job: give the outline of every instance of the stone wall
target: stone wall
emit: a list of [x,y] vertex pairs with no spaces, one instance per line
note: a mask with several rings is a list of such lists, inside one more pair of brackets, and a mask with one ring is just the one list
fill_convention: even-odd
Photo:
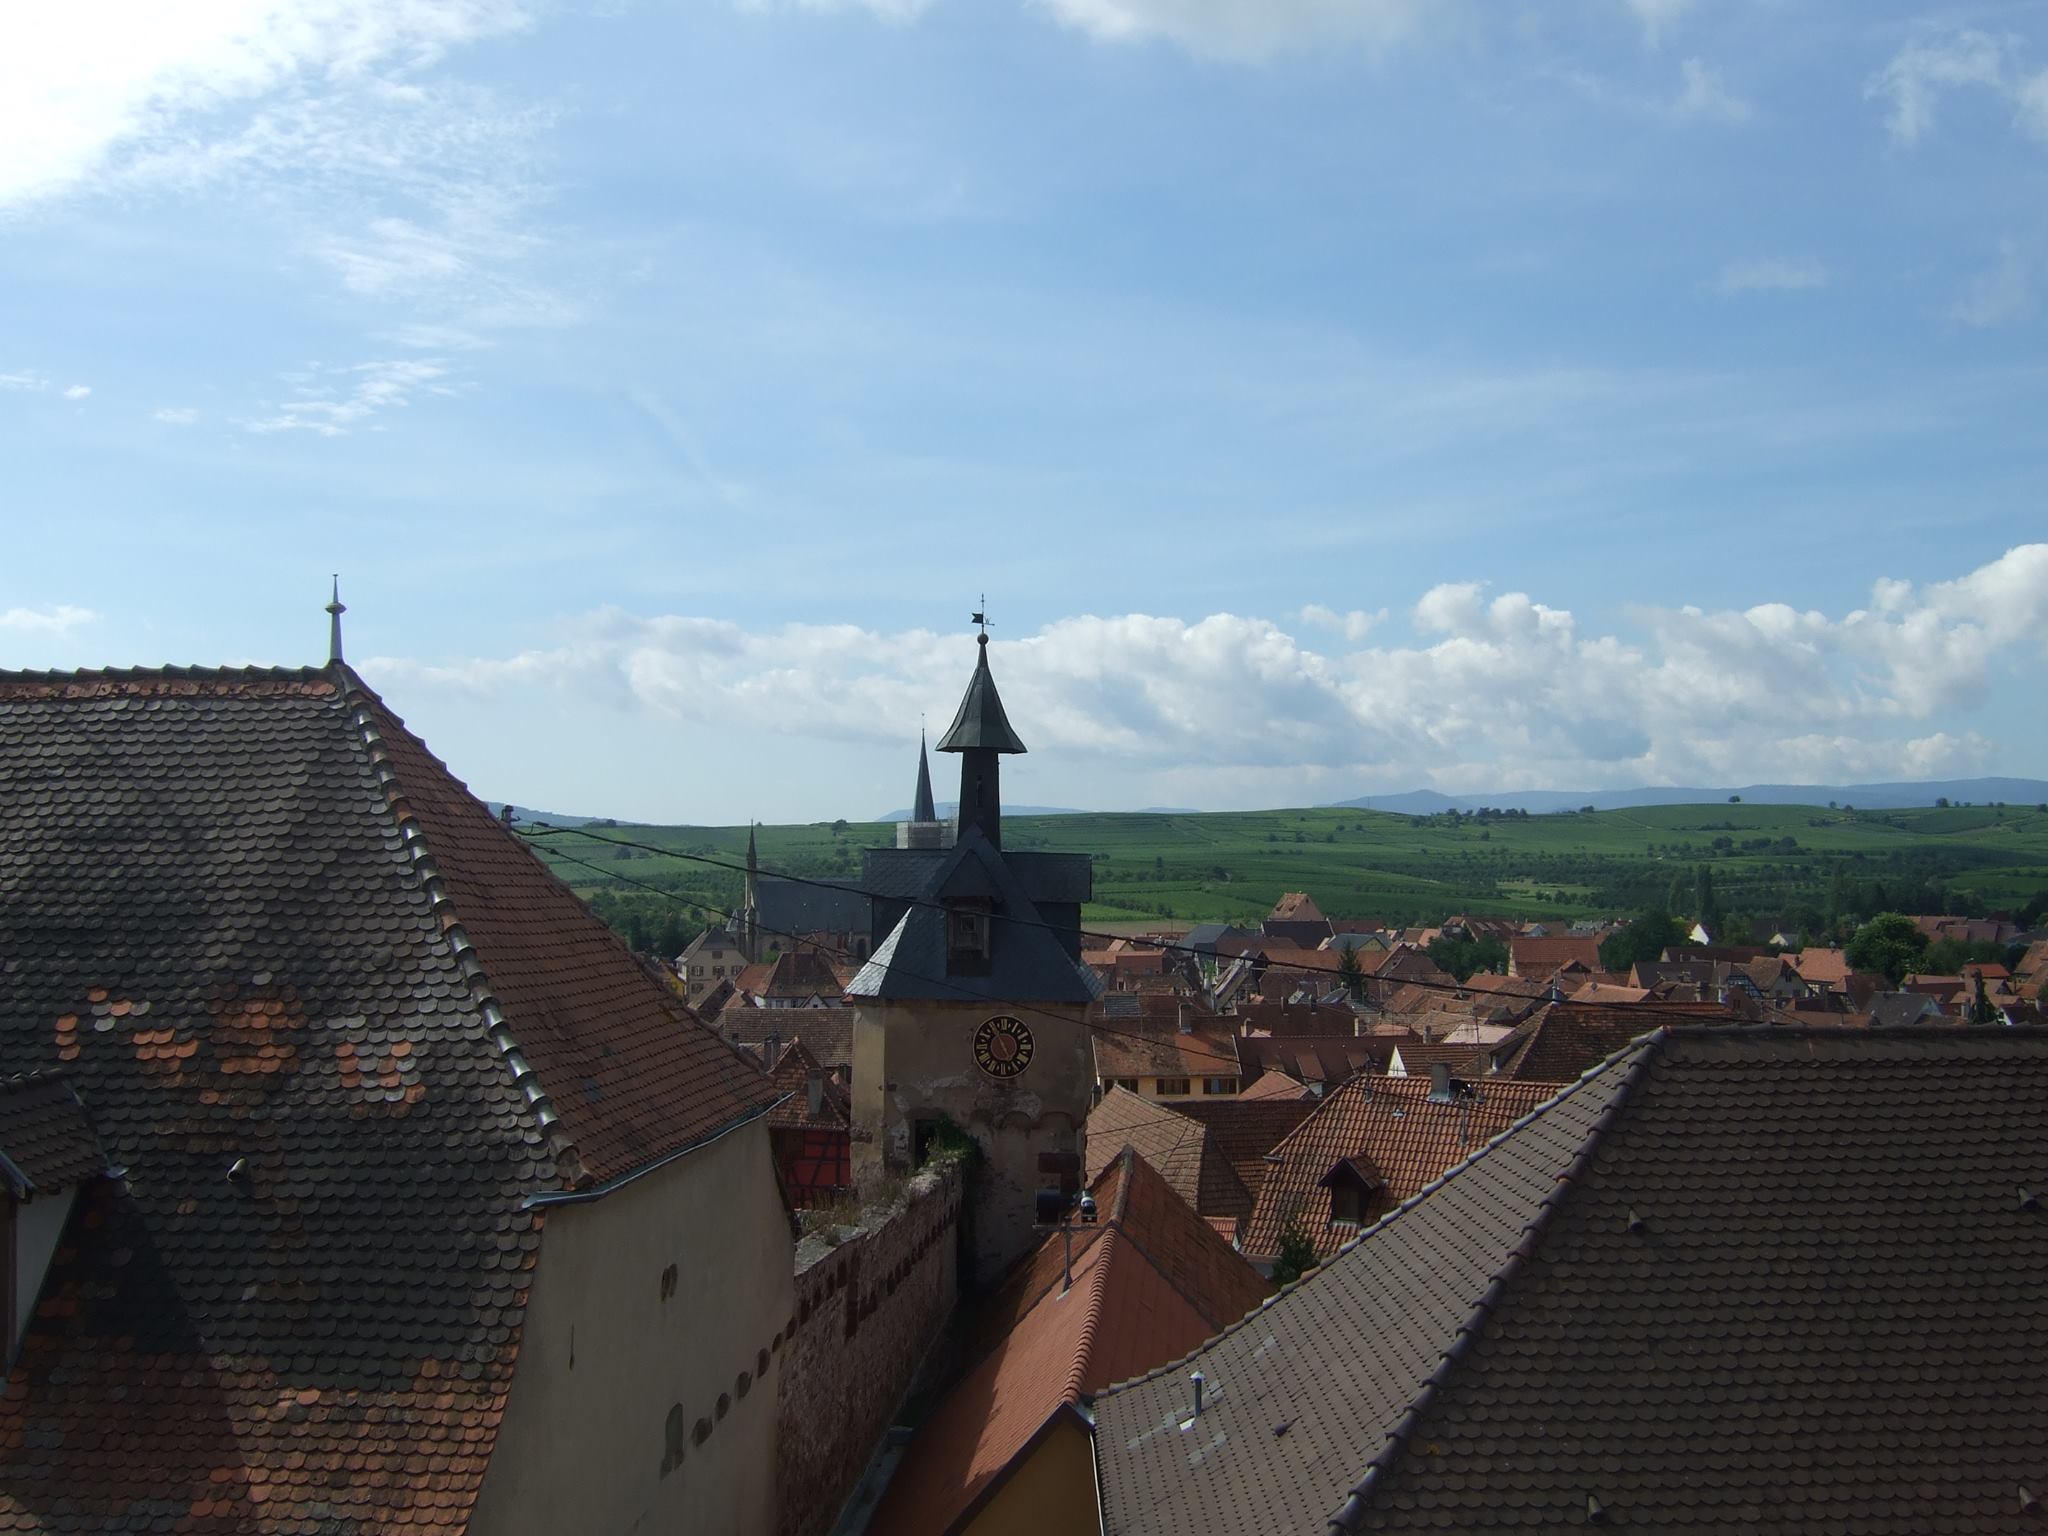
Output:
[[917,1174],[903,1205],[829,1248],[810,1238],[798,1247],[794,1316],[784,1335],[778,1374],[778,1431],[779,1536],[818,1536],[829,1529],[881,1441],[930,1347],[955,1307],[961,1182],[957,1168]]

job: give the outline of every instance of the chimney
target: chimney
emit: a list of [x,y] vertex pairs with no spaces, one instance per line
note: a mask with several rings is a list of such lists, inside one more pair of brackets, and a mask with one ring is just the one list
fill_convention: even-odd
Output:
[[824,1073],[822,1068],[811,1068],[807,1075],[807,1095],[808,1117],[814,1120],[821,1118],[824,1095]]
[[1205,1381],[1205,1376],[1199,1369],[1191,1373],[1190,1380],[1193,1391],[1193,1417],[1198,1419],[1202,1410]]
[[1192,1032],[1192,1025],[1190,1021],[1187,1003],[1183,1000],[1177,1006],[1177,1028],[1179,1033],[1188,1034]]
[[781,1043],[778,1031],[770,1031],[766,1037],[765,1044],[765,1066],[772,1071],[779,1060]]
[[1429,1096],[1432,1101],[1448,1102],[1452,1096],[1452,1082],[1451,1069],[1448,1063],[1440,1061],[1431,1064],[1430,1069],[1431,1086]]

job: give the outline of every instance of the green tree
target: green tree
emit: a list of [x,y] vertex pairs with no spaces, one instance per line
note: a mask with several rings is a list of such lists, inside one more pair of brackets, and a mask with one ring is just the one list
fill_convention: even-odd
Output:
[[1703,864],[1698,867],[1696,874],[1696,916],[1699,923],[1704,926],[1710,935],[1717,934],[1720,927],[1722,915],[1714,891],[1712,873],[1709,867]]
[[1313,1243],[1303,1226],[1297,1213],[1290,1218],[1280,1234],[1278,1253],[1272,1277],[1277,1284],[1286,1285],[1317,1267],[1317,1257]]
[[1362,996],[1365,978],[1355,947],[1346,946],[1341,950],[1337,975],[1348,996],[1355,1002]]
[[1683,913],[1692,906],[1693,887],[1692,882],[1682,873],[1673,876],[1665,910],[1669,913]]
[[1885,911],[1857,929],[1844,952],[1854,971],[1883,973],[1895,986],[1928,949],[1928,938],[1907,915]]
[[1654,910],[1630,923],[1601,943],[1599,954],[1603,969],[1626,974],[1635,964],[1658,961],[1665,949],[1684,942],[1686,935],[1684,927],[1666,911]]

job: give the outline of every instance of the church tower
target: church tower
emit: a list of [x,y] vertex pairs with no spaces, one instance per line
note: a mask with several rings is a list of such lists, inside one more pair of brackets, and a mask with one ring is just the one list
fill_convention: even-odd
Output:
[[896,845],[899,849],[940,849],[953,847],[955,829],[952,823],[939,820],[934,803],[925,740],[921,730],[916,784],[910,821],[897,824]]
[[740,948],[749,964],[761,959],[759,909],[758,861],[755,825],[750,819],[739,938]]
[[961,807],[953,846],[868,850],[862,871],[878,947],[846,992],[855,1009],[851,1086],[856,1183],[917,1165],[932,1137],[949,1124],[971,1135],[984,1156],[967,1205],[976,1276],[989,1281],[1033,1245],[1041,1210],[1056,1213],[1079,1188],[1086,1117],[1092,1101],[1093,1067],[1085,1013],[1101,987],[1080,960],[1080,911],[1093,892],[1089,855],[1002,850],[1000,760],[1027,751],[1006,717],[990,668],[985,630],[966,693],[938,749],[961,758]]

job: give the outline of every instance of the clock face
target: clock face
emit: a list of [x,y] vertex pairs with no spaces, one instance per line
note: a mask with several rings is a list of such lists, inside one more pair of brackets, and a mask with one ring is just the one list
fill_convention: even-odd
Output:
[[982,1021],[975,1034],[973,1045],[975,1061],[984,1073],[1000,1080],[1014,1079],[1027,1068],[1034,1050],[1033,1037],[1024,1022],[1012,1016],[998,1016]]

